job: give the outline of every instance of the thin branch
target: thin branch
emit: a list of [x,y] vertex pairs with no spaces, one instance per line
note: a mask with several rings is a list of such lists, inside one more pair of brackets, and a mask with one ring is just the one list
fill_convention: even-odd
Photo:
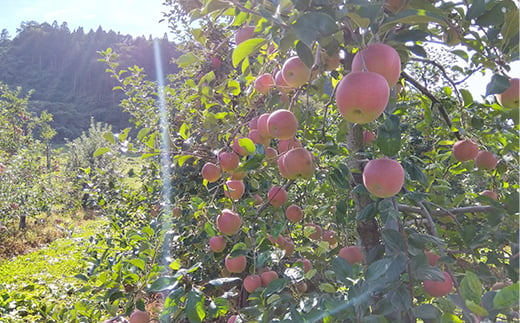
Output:
[[454,89],[457,96],[457,98],[460,104],[464,103],[463,102],[456,84],[447,74],[447,73],[444,67],[435,61],[427,59],[415,58],[411,58],[412,61],[422,62],[426,63],[431,64],[438,68],[443,76],[451,85]]

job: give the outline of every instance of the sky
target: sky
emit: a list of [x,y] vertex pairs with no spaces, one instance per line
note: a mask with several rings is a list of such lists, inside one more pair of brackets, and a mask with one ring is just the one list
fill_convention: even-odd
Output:
[[159,23],[159,20],[163,18],[162,12],[168,9],[162,5],[163,0],[0,0],[0,30],[7,29],[11,37],[16,36],[16,31],[22,21],[29,21],[33,20],[39,23],[47,22],[51,24],[55,19],[59,25],[66,21],[71,32],[81,25],[86,33],[91,29],[95,30],[101,25],[103,29],[107,31],[111,29],[122,34],[129,34],[135,37],[142,36],[162,37],[168,30],[166,21]]

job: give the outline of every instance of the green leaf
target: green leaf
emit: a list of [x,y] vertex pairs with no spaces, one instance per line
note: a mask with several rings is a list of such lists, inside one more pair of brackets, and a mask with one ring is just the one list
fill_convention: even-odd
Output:
[[466,16],[466,20],[470,20],[480,16],[485,12],[486,6],[486,1],[484,0],[474,0],[468,10]]
[[250,139],[248,138],[239,138],[238,141],[239,146],[245,149],[248,154],[252,154],[255,153],[256,149],[255,143]]
[[382,237],[385,243],[385,246],[394,252],[403,252],[405,249],[402,236],[401,235],[398,231],[391,229],[383,229],[382,232]]
[[519,15],[520,15],[518,10],[511,10],[507,12],[506,11],[504,20],[506,20],[502,26],[501,31],[505,44],[507,44],[511,41],[518,43],[519,23]]
[[328,283],[322,283],[319,285],[319,289],[324,292],[328,293],[332,293],[332,294],[336,292],[336,289],[332,284]]
[[470,300],[466,300],[465,303],[466,305],[471,311],[479,316],[488,316],[489,314],[487,310],[476,303]]
[[332,269],[336,275],[336,279],[342,283],[346,285],[350,285],[352,283],[347,279],[352,276],[352,267],[346,260],[341,257],[338,256],[333,259],[332,265]]
[[354,12],[347,12],[345,15],[353,22],[360,27],[364,29],[366,29],[370,24],[370,19],[366,18],[360,16]]
[[463,323],[464,321],[459,318],[455,315],[450,313],[444,313],[441,318],[441,323]]
[[181,137],[181,138],[185,140],[188,139],[188,138],[190,134],[189,129],[192,127],[186,123],[183,123],[180,128],[179,130],[179,134]]
[[118,139],[120,142],[124,142],[127,138],[131,129],[132,128],[126,128],[118,135]]
[[97,149],[96,150],[93,154],[93,157],[97,157],[111,151],[111,149],[106,147],[101,147]]
[[176,155],[174,158],[174,160],[176,160],[179,166],[183,166],[188,160],[194,157],[195,156],[189,155]]
[[380,33],[394,27],[397,24],[406,24],[411,25],[424,24],[436,22],[442,26],[446,26],[446,22],[442,16],[432,12],[421,9],[407,9],[402,11],[396,15],[386,20],[384,24],[380,28]]
[[464,106],[467,107],[473,103],[474,102],[473,99],[471,92],[465,89],[460,89],[459,91],[461,94],[464,102]]
[[476,22],[478,25],[485,26],[501,26],[504,21],[504,13],[502,12],[503,6],[499,4],[497,4],[487,11],[482,15],[477,18]]
[[464,300],[471,301],[477,304],[479,303],[482,296],[483,287],[477,275],[471,271],[467,271],[464,277],[460,283],[461,295]]
[[495,296],[493,300],[493,304],[494,308],[499,309],[507,309],[511,308],[519,303],[519,296],[520,292],[519,283],[517,282],[499,290]]
[[160,292],[168,290],[173,290],[178,284],[178,282],[176,278],[171,276],[162,276],[164,277],[160,277],[151,284],[148,290],[151,292]]
[[175,271],[179,270],[181,267],[181,260],[177,258],[178,259],[173,260],[169,265],[169,269],[170,268]]
[[114,144],[115,144],[115,140],[114,136],[112,132],[107,132],[103,134],[103,138],[105,138],[109,143]]
[[487,85],[486,90],[486,96],[493,94],[497,94],[503,92],[510,87],[510,83],[508,78],[504,76],[499,74],[494,74],[496,75],[493,75],[489,84]]
[[253,38],[242,42],[233,50],[232,55],[232,63],[234,67],[238,67],[239,64],[247,57],[257,52],[268,40],[261,38]]
[[262,164],[264,159],[264,155],[260,154],[256,154],[254,155],[253,155],[243,163],[240,166],[236,171],[240,171],[258,169]]
[[321,12],[312,12],[301,15],[293,25],[293,28],[298,38],[310,47],[312,47],[313,43],[317,40],[322,37],[328,36],[334,33],[338,30],[338,27],[335,20],[329,15],[325,13]]
[[143,271],[145,270],[145,266],[146,264],[144,260],[139,258],[135,258],[137,259],[133,259],[126,261],[129,263],[133,265]]
[[358,221],[369,219],[375,217],[377,208],[376,205],[377,204],[373,202],[369,204],[362,210],[357,214],[356,219]]
[[264,289],[263,293],[265,297],[268,297],[283,290],[290,280],[286,278],[279,278],[270,282],[268,286]]
[[431,304],[422,304],[412,309],[413,312],[416,317],[425,320],[437,320],[441,317],[442,312],[433,305]]
[[400,121],[398,116],[394,115],[389,115],[385,120],[383,124],[379,127],[376,141],[375,141],[377,145],[383,154],[387,156],[392,156],[396,155],[399,151],[401,147],[401,140]]
[[373,262],[368,267],[365,274],[365,279],[368,281],[374,282],[380,280],[384,276],[390,265],[393,259],[389,258],[384,258]]
[[304,42],[300,41],[298,41],[296,45],[296,51],[299,58],[304,62],[306,66],[310,68],[312,67],[314,63],[314,59],[313,54],[311,50]]
[[177,65],[181,68],[185,68],[194,63],[198,62],[199,58],[191,52],[189,53],[182,55],[178,58],[176,60]]
[[202,295],[194,291],[190,291],[188,294],[186,304],[186,311],[188,319],[191,323],[195,322],[196,323],[202,322],[206,315],[204,308],[204,301]]
[[241,280],[239,277],[225,277],[221,278],[213,279],[207,282],[211,285],[214,286],[221,286],[228,283],[235,282]]

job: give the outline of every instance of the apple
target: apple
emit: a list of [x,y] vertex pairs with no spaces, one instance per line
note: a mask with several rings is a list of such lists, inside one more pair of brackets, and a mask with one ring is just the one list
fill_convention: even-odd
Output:
[[272,163],[276,162],[278,154],[277,153],[276,149],[272,148],[273,147],[269,147],[265,149],[265,158],[268,163]]
[[210,183],[216,182],[220,177],[221,176],[219,167],[215,164],[210,162],[206,162],[208,163],[205,163],[201,171],[201,173],[202,177]]
[[285,93],[289,92],[294,88],[290,86],[289,85],[283,78],[283,75],[281,70],[275,74],[275,83],[276,87],[280,92]]
[[129,319],[129,323],[146,323],[150,322],[150,315],[146,312],[140,310],[136,310],[130,315]]
[[368,191],[377,197],[384,198],[396,195],[401,189],[404,183],[405,175],[404,170],[400,163],[394,160],[386,158],[378,159],[369,161],[364,168],[362,176],[363,178],[363,182]]
[[220,253],[221,252],[225,249],[227,244],[226,239],[222,236],[214,236],[209,239],[209,246],[211,251],[216,253]]
[[306,223],[305,226],[304,230],[306,234],[305,235],[309,238],[316,241],[321,239],[323,231],[321,227],[319,225],[312,223]]
[[285,82],[291,87],[296,88],[301,86],[309,81],[311,75],[311,71],[305,64],[298,56],[294,56],[285,61],[282,67],[282,76]]
[[253,118],[248,122],[250,123],[248,123],[250,130],[257,129],[258,116],[257,116]]
[[292,204],[286,209],[285,213],[286,217],[290,222],[295,223],[299,222],[300,221],[303,219],[303,210],[298,205]]
[[256,194],[254,195],[255,205],[259,205],[263,204],[263,198],[258,194]]
[[313,268],[312,263],[309,259],[303,258],[297,260],[302,263],[304,273],[306,273],[310,271]]
[[212,56],[211,59],[211,65],[214,71],[216,71],[220,70],[222,62],[221,59],[215,56]]
[[308,288],[307,283],[305,281],[301,281],[294,284],[294,286],[298,292],[302,294],[306,292]]
[[269,283],[279,278],[279,277],[276,271],[270,270],[268,271],[263,272],[260,274],[262,285],[263,287],[267,287]]
[[221,167],[223,171],[232,171],[239,167],[240,159],[239,157],[236,153],[232,152],[221,152],[219,155],[219,162]]
[[497,193],[490,190],[485,190],[481,192],[480,195],[484,195],[487,196],[496,201],[498,201],[498,195]]
[[243,181],[239,180],[227,180],[225,184],[225,190],[224,192],[226,196],[235,201],[239,200],[243,195],[245,191],[245,185]]
[[280,153],[281,154],[286,152],[293,148],[301,148],[302,146],[301,142],[297,139],[294,137],[291,138],[283,140],[279,140],[278,143],[277,147],[278,149],[278,153]]
[[251,129],[248,134],[248,138],[252,140],[255,144],[260,144],[264,146],[265,147],[269,146],[270,139],[268,138],[263,137],[258,129]]
[[256,78],[254,82],[254,88],[259,92],[263,94],[267,94],[270,92],[271,88],[275,86],[275,80],[271,74],[269,73],[264,73]]
[[287,152],[283,155],[282,164],[288,179],[296,179],[298,178],[311,179],[314,173],[314,164],[312,155],[309,151],[304,148],[293,148]]
[[236,31],[235,36],[235,42],[237,45],[241,43],[246,40],[253,38],[255,30],[255,26],[243,26]]
[[478,152],[477,156],[475,158],[475,165],[476,165],[478,169],[491,170],[495,168],[498,162],[497,158],[491,152],[484,150]]
[[364,130],[363,135],[363,144],[366,146],[371,145],[376,138],[376,136],[372,131],[368,130]]
[[246,156],[250,155],[254,153],[254,151],[251,152],[247,150],[242,146],[241,147],[241,142],[244,144],[254,145],[254,141],[249,138],[246,138],[242,136],[238,136],[240,137],[235,138],[233,142],[232,148],[235,153],[241,156]]
[[327,230],[323,232],[322,236],[322,240],[328,242],[329,246],[332,248],[333,248],[338,245],[336,244],[338,243],[336,233],[334,230]]
[[231,273],[242,273],[246,268],[247,264],[247,260],[245,256],[243,255],[231,258],[229,254],[225,257],[225,266],[227,270]]
[[357,263],[362,264],[363,260],[363,254],[360,247],[356,246],[348,246],[350,247],[345,247],[339,250],[338,256],[344,259],[350,264],[352,265]]
[[281,206],[287,202],[288,198],[288,194],[286,190],[282,187],[278,186],[273,186],[268,192],[268,201],[270,205],[277,207]]
[[182,209],[179,207],[177,206],[172,209],[172,215],[177,218],[181,217],[182,215]]
[[390,91],[388,84],[384,77],[377,73],[373,72],[360,72],[351,72],[342,79],[337,86],[336,93],[336,102],[339,110],[342,115],[347,121],[360,124],[366,124],[378,118],[384,111],[387,105],[389,99]]
[[284,164],[285,154],[280,154],[277,160],[278,171],[279,170],[281,176],[285,178],[288,178],[289,175],[288,174]]
[[352,71],[354,72],[361,71],[378,73],[386,79],[389,87],[393,87],[399,79],[401,71],[401,63],[399,55],[393,47],[382,43],[374,43],[359,51],[354,57],[352,63]]
[[238,317],[237,315],[234,315],[230,316],[227,322],[228,323],[236,323],[236,321]]
[[295,116],[290,110],[280,109],[275,111],[270,114],[267,120],[267,126],[269,134],[273,137],[279,139],[283,140],[287,140],[293,138],[297,131],[298,127],[298,121]]
[[240,216],[236,213],[228,209],[224,209],[221,213],[217,218],[217,226],[218,230],[224,234],[228,235],[232,235],[238,232],[242,223]]
[[499,104],[505,107],[510,109],[519,107],[519,97],[520,79],[518,78],[514,78],[510,79],[510,86],[508,89],[501,93],[496,95],[497,100]]
[[293,255],[295,250],[295,246],[293,242],[291,241],[286,240],[286,241],[282,247],[281,249],[283,249],[286,257],[289,257]]
[[457,141],[454,145],[452,149],[453,155],[455,159],[462,162],[474,159],[477,157],[479,150],[477,143],[467,139]]
[[265,113],[261,115],[260,115],[258,119],[257,124],[258,130],[260,135],[265,138],[272,138],[272,136],[269,131],[268,123],[268,119],[270,115],[270,113]]
[[435,266],[440,258],[440,256],[430,251],[425,251],[425,254],[427,258],[428,262],[431,266]]
[[262,279],[260,275],[249,275],[245,277],[243,284],[244,288],[250,293],[254,292],[256,289],[261,287],[262,285]]
[[446,272],[443,272],[444,277],[443,281],[428,280],[424,280],[423,283],[424,290],[431,296],[436,297],[441,297],[449,294],[453,288],[453,282],[450,275]]

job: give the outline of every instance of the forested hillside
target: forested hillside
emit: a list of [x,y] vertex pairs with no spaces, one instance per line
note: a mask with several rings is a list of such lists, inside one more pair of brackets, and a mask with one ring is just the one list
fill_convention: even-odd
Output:
[[[116,131],[129,126],[128,117],[118,106],[122,94],[118,91],[111,91],[116,83],[105,70],[106,66],[97,60],[101,57],[97,52],[111,47],[119,56],[120,66],[124,68],[136,65],[144,68],[150,79],[155,79],[154,55],[151,36],[135,38],[129,35],[124,35],[111,30],[106,32],[100,25],[96,31],[92,30],[85,32],[81,27],[71,31],[65,21],[60,25],[55,21],[51,24],[32,21],[21,23],[16,35],[12,38],[4,28],[0,37],[0,81],[12,87],[22,87],[23,91],[34,90],[29,103],[29,111],[38,112],[46,110],[54,115],[52,126],[58,133],[52,140],[62,143],[65,138],[72,139],[77,137],[89,127],[91,118],[111,124]],[[165,73],[172,73],[176,71],[175,65],[170,63],[175,55],[174,44],[164,35],[160,42]]]

